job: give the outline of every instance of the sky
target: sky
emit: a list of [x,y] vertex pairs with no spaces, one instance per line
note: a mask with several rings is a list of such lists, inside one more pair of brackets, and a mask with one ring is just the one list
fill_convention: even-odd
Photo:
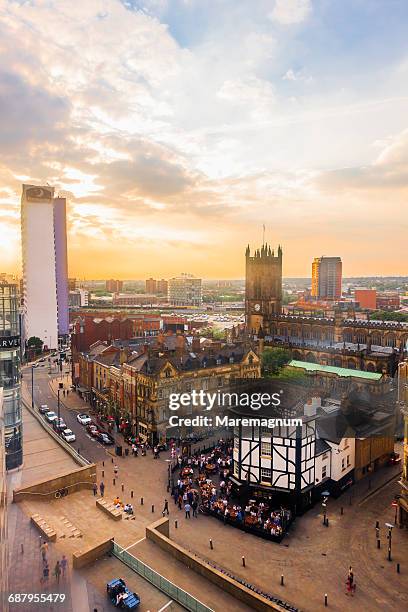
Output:
[[261,246],[263,229],[271,246],[283,245],[283,276],[310,276],[312,259],[317,256],[342,256],[344,276],[408,275],[408,36],[408,2],[402,0],[31,0],[0,0],[0,272],[20,272],[20,200],[22,183],[49,184],[67,198],[69,274],[79,278],[167,278],[185,271],[206,278],[243,278],[246,243],[253,248]]

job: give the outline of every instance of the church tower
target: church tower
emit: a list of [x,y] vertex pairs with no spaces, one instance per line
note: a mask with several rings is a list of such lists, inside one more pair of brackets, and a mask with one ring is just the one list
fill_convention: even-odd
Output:
[[270,334],[270,319],[274,316],[281,313],[282,307],[282,249],[279,245],[276,257],[270,246],[265,244],[259,249],[255,250],[253,256],[251,256],[249,244],[246,250],[246,274],[245,297],[246,326],[249,333],[257,333],[261,326],[264,334]]

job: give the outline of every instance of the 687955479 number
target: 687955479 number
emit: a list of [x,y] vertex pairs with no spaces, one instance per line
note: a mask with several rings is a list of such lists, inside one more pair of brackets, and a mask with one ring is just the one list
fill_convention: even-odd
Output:
[[43,603],[63,603],[66,598],[66,593],[10,593],[8,597],[8,602],[16,604]]

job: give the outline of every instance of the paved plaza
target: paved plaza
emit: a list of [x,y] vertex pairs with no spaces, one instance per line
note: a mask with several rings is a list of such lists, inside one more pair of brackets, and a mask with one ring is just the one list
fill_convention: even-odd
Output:
[[[367,480],[361,481],[337,500],[330,499],[328,506],[329,527],[324,526],[318,505],[296,520],[281,545],[245,533],[208,516],[186,519],[167,491],[169,453],[164,451],[156,461],[149,450],[146,457],[114,457],[112,448],[98,446],[83,433],[83,443],[87,452],[96,457],[98,485],[103,479],[106,498],[111,501],[117,495],[125,502],[134,503],[135,519],[113,521],[98,509],[92,491],[82,491],[62,499],[45,502],[27,500],[11,508],[11,530],[18,524],[12,536],[12,587],[28,589],[30,581],[32,593],[39,588],[40,562],[37,531],[29,524],[29,516],[38,511],[57,531],[57,543],[50,546],[51,561],[65,553],[70,560],[74,551],[113,536],[118,544],[215,610],[243,610],[247,608],[171,557],[145,538],[145,527],[161,516],[165,498],[169,501],[171,538],[201,558],[241,579],[306,611],[323,610],[326,592],[330,610],[337,611],[364,609],[371,612],[408,608],[408,531],[393,529],[392,562],[387,561],[385,521],[394,522],[394,510],[390,504],[398,490],[398,467],[384,468]],[[120,573],[142,597],[142,610],[178,609],[167,597],[113,558],[107,557],[79,572],[70,571],[67,580],[67,602],[64,610],[98,609],[110,609],[105,592],[105,582]],[[27,412],[25,417],[25,469],[11,476],[15,486],[42,477],[52,477],[68,466],[77,467],[73,461]],[[63,409],[75,419],[77,409],[89,411],[89,407],[73,392],[65,400]],[[349,565],[353,567],[357,588],[354,597],[347,596],[345,584]],[[54,389],[48,388],[50,378],[43,376],[42,392],[53,394],[57,380],[51,383]],[[376,547],[375,524],[378,519],[381,529],[381,550]],[[79,537],[70,537],[69,524],[78,529]],[[119,473],[114,484],[114,466]],[[209,545],[210,537],[215,545],[212,551]],[[400,563],[401,573],[397,573],[396,563]],[[284,575],[284,587],[279,583]],[[246,567],[241,566],[245,555]]]

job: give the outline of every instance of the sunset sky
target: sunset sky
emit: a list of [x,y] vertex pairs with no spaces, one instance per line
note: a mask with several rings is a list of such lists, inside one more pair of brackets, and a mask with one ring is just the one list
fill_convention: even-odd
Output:
[[20,199],[22,183],[49,184],[68,199],[68,242],[70,275],[82,278],[126,278],[169,277],[186,271],[207,278],[243,278],[245,245],[260,246],[263,223],[271,246],[283,245],[284,276],[310,276],[312,257],[326,255],[342,256],[344,276],[408,274],[408,2],[404,0],[76,0],[0,0],[0,272],[20,272]]

